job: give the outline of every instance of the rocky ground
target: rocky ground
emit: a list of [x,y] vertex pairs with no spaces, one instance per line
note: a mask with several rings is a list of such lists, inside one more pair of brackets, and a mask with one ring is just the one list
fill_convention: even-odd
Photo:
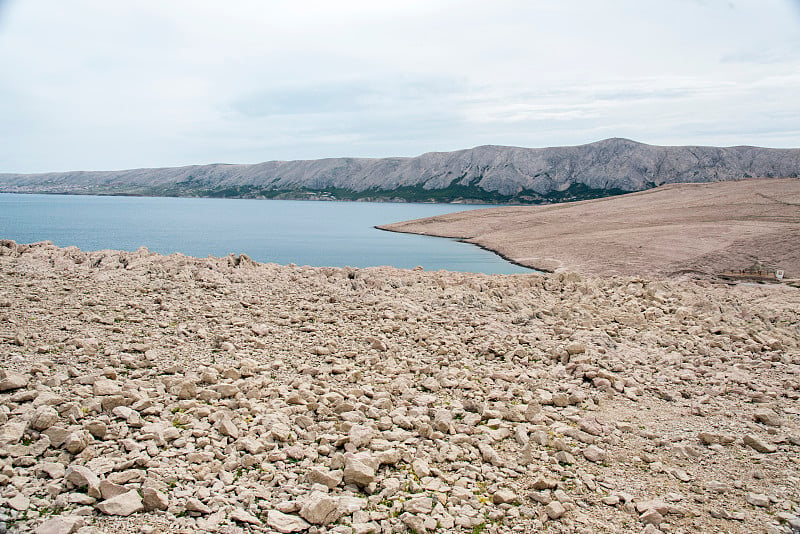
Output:
[[138,252],[91,252],[1,241],[0,250],[0,530],[46,533],[141,532],[336,532],[632,532],[798,532],[800,522],[800,290],[783,286],[724,286],[706,282],[582,277],[573,273],[496,276],[386,268],[362,269],[316,268],[253,263],[244,257],[198,259]]

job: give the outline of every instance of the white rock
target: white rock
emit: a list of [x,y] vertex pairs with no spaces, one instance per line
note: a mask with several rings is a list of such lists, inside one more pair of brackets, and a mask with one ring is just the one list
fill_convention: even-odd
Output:
[[61,515],[47,520],[36,528],[33,534],[73,534],[79,529],[84,526],[85,522],[82,517]]
[[25,387],[29,381],[29,376],[18,372],[2,369],[4,370],[0,370],[0,392],[18,389]]
[[307,530],[310,526],[310,524],[301,518],[297,516],[286,514],[276,510],[269,510],[267,514],[267,524],[272,528],[280,532],[285,534]]
[[320,525],[326,525],[335,521],[341,517],[342,513],[339,509],[337,500],[325,493],[318,491],[313,491],[304,501],[300,513],[301,517],[310,523]]
[[141,498],[136,490],[131,490],[127,492],[99,503],[95,506],[99,511],[107,515],[128,516],[132,514],[143,510],[144,508]]
[[30,420],[30,425],[34,430],[43,431],[57,423],[59,420],[59,414],[52,406],[46,405],[42,405],[35,410]]

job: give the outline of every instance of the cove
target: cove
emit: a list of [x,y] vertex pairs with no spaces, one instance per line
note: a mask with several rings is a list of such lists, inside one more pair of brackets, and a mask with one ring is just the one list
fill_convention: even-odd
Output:
[[420,265],[427,270],[445,270],[494,274],[531,273],[530,269],[515,265],[490,252],[473,245],[442,238],[379,231],[373,226],[459,211],[489,207],[470,205],[230,199],[18,194],[0,194],[0,237],[24,243],[48,240],[59,246],[76,246],[84,250],[116,249],[133,251],[142,246],[161,254],[182,253],[194,257],[218,256],[243,253],[260,262],[317,266],[353,267],[390,266],[409,269]]

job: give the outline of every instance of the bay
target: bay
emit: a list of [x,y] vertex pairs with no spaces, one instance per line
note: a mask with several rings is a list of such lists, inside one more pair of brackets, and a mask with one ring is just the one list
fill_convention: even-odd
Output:
[[0,194],[0,237],[26,243],[48,240],[59,246],[76,246],[84,250],[116,249],[133,251],[143,246],[152,251],[167,254],[178,252],[194,257],[219,256],[243,253],[260,262],[317,266],[364,267],[388,265],[401,268],[412,268],[419,265],[426,269],[505,274],[531,272],[476,246],[448,239],[379,231],[373,226],[489,206],[438,204],[378,203],[229,199]]

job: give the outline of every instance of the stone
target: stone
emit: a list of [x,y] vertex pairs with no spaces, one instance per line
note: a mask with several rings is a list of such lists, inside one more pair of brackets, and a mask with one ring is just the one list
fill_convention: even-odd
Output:
[[421,497],[414,497],[408,500],[403,503],[403,509],[407,512],[418,515],[421,514],[429,515],[433,508],[433,499],[429,497]]
[[643,523],[647,525],[652,525],[657,526],[661,524],[664,520],[663,515],[654,509],[650,508],[640,515],[639,520]]
[[310,526],[310,524],[298,516],[286,514],[276,510],[269,510],[267,514],[267,522],[268,526],[280,532],[285,534],[307,530]]
[[71,483],[78,488],[86,488],[89,495],[95,498],[101,498],[101,493],[99,488],[100,484],[100,478],[91,470],[85,466],[77,465],[69,467],[66,471],[65,480]]
[[6,504],[11,508],[18,511],[26,511],[30,506],[30,499],[22,493],[17,493],[16,495],[10,498],[6,499]]
[[346,484],[355,484],[359,486],[364,487],[375,481],[376,475],[375,468],[367,464],[360,458],[354,456],[346,457],[345,466],[343,473],[343,479]]
[[0,369],[0,392],[10,391],[26,387],[29,382],[29,376],[27,375],[10,370]]
[[748,493],[746,497],[747,502],[754,506],[763,507],[768,507],[770,504],[770,500],[768,496],[764,494],[754,493]]
[[145,487],[142,491],[142,499],[144,511],[167,510],[169,503],[167,495],[157,489],[150,487]]
[[762,423],[768,426],[778,427],[782,426],[783,422],[782,418],[776,413],[772,410],[759,410],[754,413],[754,418],[756,422]]
[[773,453],[777,451],[777,447],[773,444],[763,440],[757,436],[752,434],[748,434],[743,437],[743,443],[748,446],[761,453]]
[[42,431],[56,424],[60,418],[58,413],[52,406],[46,405],[37,407],[30,420],[30,425],[34,430]]
[[[245,510],[237,507],[233,509],[230,513],[229,517],[235,521],[242,523],[250,524],[255,525],[263,525],[262,521],[256,517]],[[285,532],[281,530],[280,532]]]
[[607,456],[606,451],[600,448],[595,445],[590,445],[583,450],[583,456],[589,461],[597,463],[601,463],[605,461]]
[[34,530],[34,534],[73,534],[86,524],[83,517],[64,515],[61,516],[50,518],[40,525]]
[[492,499],[493,504],[512,504],[518,502],[518,497],[515,492],[509,489],[501,489],[493,494]]
[[144,508],[141,498],[136,490],[132,490],[107,500],[98,503],[95,508],[106,515],[127,516],[143,510]]
[[71,432],[64,441],[63,448],[72,454],[78,454],[86,448],[88,444],[88,440],[86,434],[82,431],[77,432]]
[[331,489],[337,487],[343,480],[343,470],[330,470],[330,471],[320,467],[316,467],[309,470],[307,477],[310,482],[324,485]]
[[305,499],[299,513],[302,518],[312,524],[321,525],[327,525],[339,519],[342,514],[338,507],[338,503],[336,499],[323,492],[318,491],[314,491]]
[[545,508],[545,512],[550,519],[555,520],[561,518],[566,512],[565,508],[559,501],[555,500],[548,504]]

